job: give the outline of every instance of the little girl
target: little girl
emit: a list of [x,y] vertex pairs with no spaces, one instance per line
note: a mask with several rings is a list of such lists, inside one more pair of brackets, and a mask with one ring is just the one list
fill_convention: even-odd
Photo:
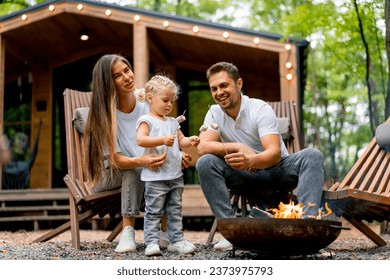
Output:
[[146,247],[145,252],[145,256],[161,255],[159,244],[159,237],[160,221],[163,213],[165,212],[167,217],[167,229],[170,243],[167,249],[170,252],[177,252],[183,254],[195,252],[195,246],[184,239],[182,229],[182,196],[184,183],[181,162],[181,155],[180,148],[199,145],[199,136],[185,137],[181,131],[179,122],[175,118],[167,116],[172,110],[178,95],[178,87],[175,82],[163,75],[156,75],[149,80],[145,87],[145,98],[150,106],[150,111],[148,115],[144,115],[139,118],[137,124],[137,141],[138,145],[145,148],[144,153],[162,154],[167,153],[166,160],[164,164],[153,170],[149,168],[143,168],[141,175],[141,180],[145,181],[145,201],[144,234]]

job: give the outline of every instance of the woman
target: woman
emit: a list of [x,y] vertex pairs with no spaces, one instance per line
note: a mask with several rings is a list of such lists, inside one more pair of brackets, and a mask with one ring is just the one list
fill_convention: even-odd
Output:
[[[89,115],[85,130],[84,145],[84,164],[86,168],[86,177],[93,192],[98,192],[110,189],[121,187],[121,207],[123,226],[121,237],[115,251],[122,253],[136,250],[134,229],[135,217],[139,215],[144,188],[144,184],[140,179],[140,174],[142,167],[154,169],[159,167],[165,162],[166,154],[160,155],[142,155],[142,151],[136,142],[136,132],[135,127],[137,119],[142,115],[149,113],[149,104],[138,100],[135,91],[134,73],[130,64],[123,56],[109,54],[102,56],[97,62],[92,73],[92,95]],[[182,167],[187,167],[192,158],[187,154],[183,154]]]

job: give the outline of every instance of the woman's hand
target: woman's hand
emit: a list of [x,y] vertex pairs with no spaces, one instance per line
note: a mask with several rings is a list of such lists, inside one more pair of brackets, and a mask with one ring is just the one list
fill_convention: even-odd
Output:
[[183,151],[182,152],[182,169],[185,169],[189,167],[192,160],[192,156],[189,154]]
[[142,156],[143,160],[144,160],[144,164],[143,166],[148,168],[152,170],[156,170],[163,165],[166,159],[167,153],[161,154],[163,155],[150,154]]

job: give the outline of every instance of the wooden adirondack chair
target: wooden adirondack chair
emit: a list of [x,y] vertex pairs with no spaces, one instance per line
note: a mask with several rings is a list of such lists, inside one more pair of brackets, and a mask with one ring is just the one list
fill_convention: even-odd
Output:
[[[244,192],[240,190],[229,189],[232,206],[238,216],[244,217],[248,215],[251,208],[254,206],[264,209],[271,206],[276,208],[280,201],[281,202],[288,203],[290,199],[296,201],[296,196],[292,193],[276,193],[270,188],[266,188],[262,187],[261,190],[254,192]],[[288,100],[290,101],[270,102],[269,103],[275,112],[278,119],[281,130],[282,137],[290,154],[302,149],[301,133],[300,130],[296,105],[294,101]],[[217,223],[215,218],[206,243],[210,244],[214,237],[217,227]]]
[[[386,221],[390,221],[390,152],[378,145],[376,137],[374,137],[363,153],[343,180],[332,185],[329,190],[324,191],[324,200],[327,201],[330,207],[338,216],[342,216],[377,245],[382,246],[386,245],[386,241],[368,227],[363,221],[370,223],[376,221],[381,222]],[[386,122],[390,124],[390,117]]]
[[[70,229],[71,230],[72,246],[77,249],[80,249],[80,237],[79,226],[80,224],[97,216],[102,217],[107,215],[113,217],[120,212],[121,202],[120,189],[111,190],[94,194],[89,191],[85,184],[82,163],[82,134],[76,128],[74,124],[74,118],[75,110],[79,108],[89,107],[92,92],[83,92],[67,89],[64,92],[65,123],[66,131],[67,161],[68,174],[63,178],[69,190],[70,216],[70,220],[67,222],[35,240],[33,242],[42,242],[47,241]],[[118,225],[106,239],[111,242],[121,232],[122,226],[122,221]]]

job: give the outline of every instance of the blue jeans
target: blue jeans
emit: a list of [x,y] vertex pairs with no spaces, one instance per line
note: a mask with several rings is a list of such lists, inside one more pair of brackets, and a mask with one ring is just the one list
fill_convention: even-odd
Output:
[[183,177],[177,178],[179,179],[164,181],[153,181],[145,182],[145,206],[144,229],[144,234],[145,244],[147,245],[155,243],[158,244],[160,239],[159,233],[161,218],[165,211],[167,218],[167,230],[170,243],[175,243],[183,240],[182,223],[182,194],[184,189],[183,186],[184,184]]
[[131,217],[140,215],[140,206],[142,202],[143,195],[144,189],[144,182],[140,180],[141,168],[137,168],[137,169],[119,170],[115,172],[113,177],[111,178],[109,169],[106,169],[106,173],[101,183],[95,186],[92,190],[93,193],[96,193],[112,189],[121,188],[121,213],[123,217]]
[[[223,159],[212,154],[206,154],[200,157],[197,162],[196,167],[203,192],[216,218],[234,218],[235,214],[231,206],[229,193],[228,189],[259,188],[263,186],[272,186],[276,190],[288,192],[296,189],[296,194],[299,202],[304,205],[305,216],[311,215],[318,216],[318,209],[321,203],[324,179],[324,159],[322,153],[315,149],[307,148],[283,158],[278,165],[270,168],[258,170],[253,173],[232,169]],[[309,206],[314,203],[316,206]]]

